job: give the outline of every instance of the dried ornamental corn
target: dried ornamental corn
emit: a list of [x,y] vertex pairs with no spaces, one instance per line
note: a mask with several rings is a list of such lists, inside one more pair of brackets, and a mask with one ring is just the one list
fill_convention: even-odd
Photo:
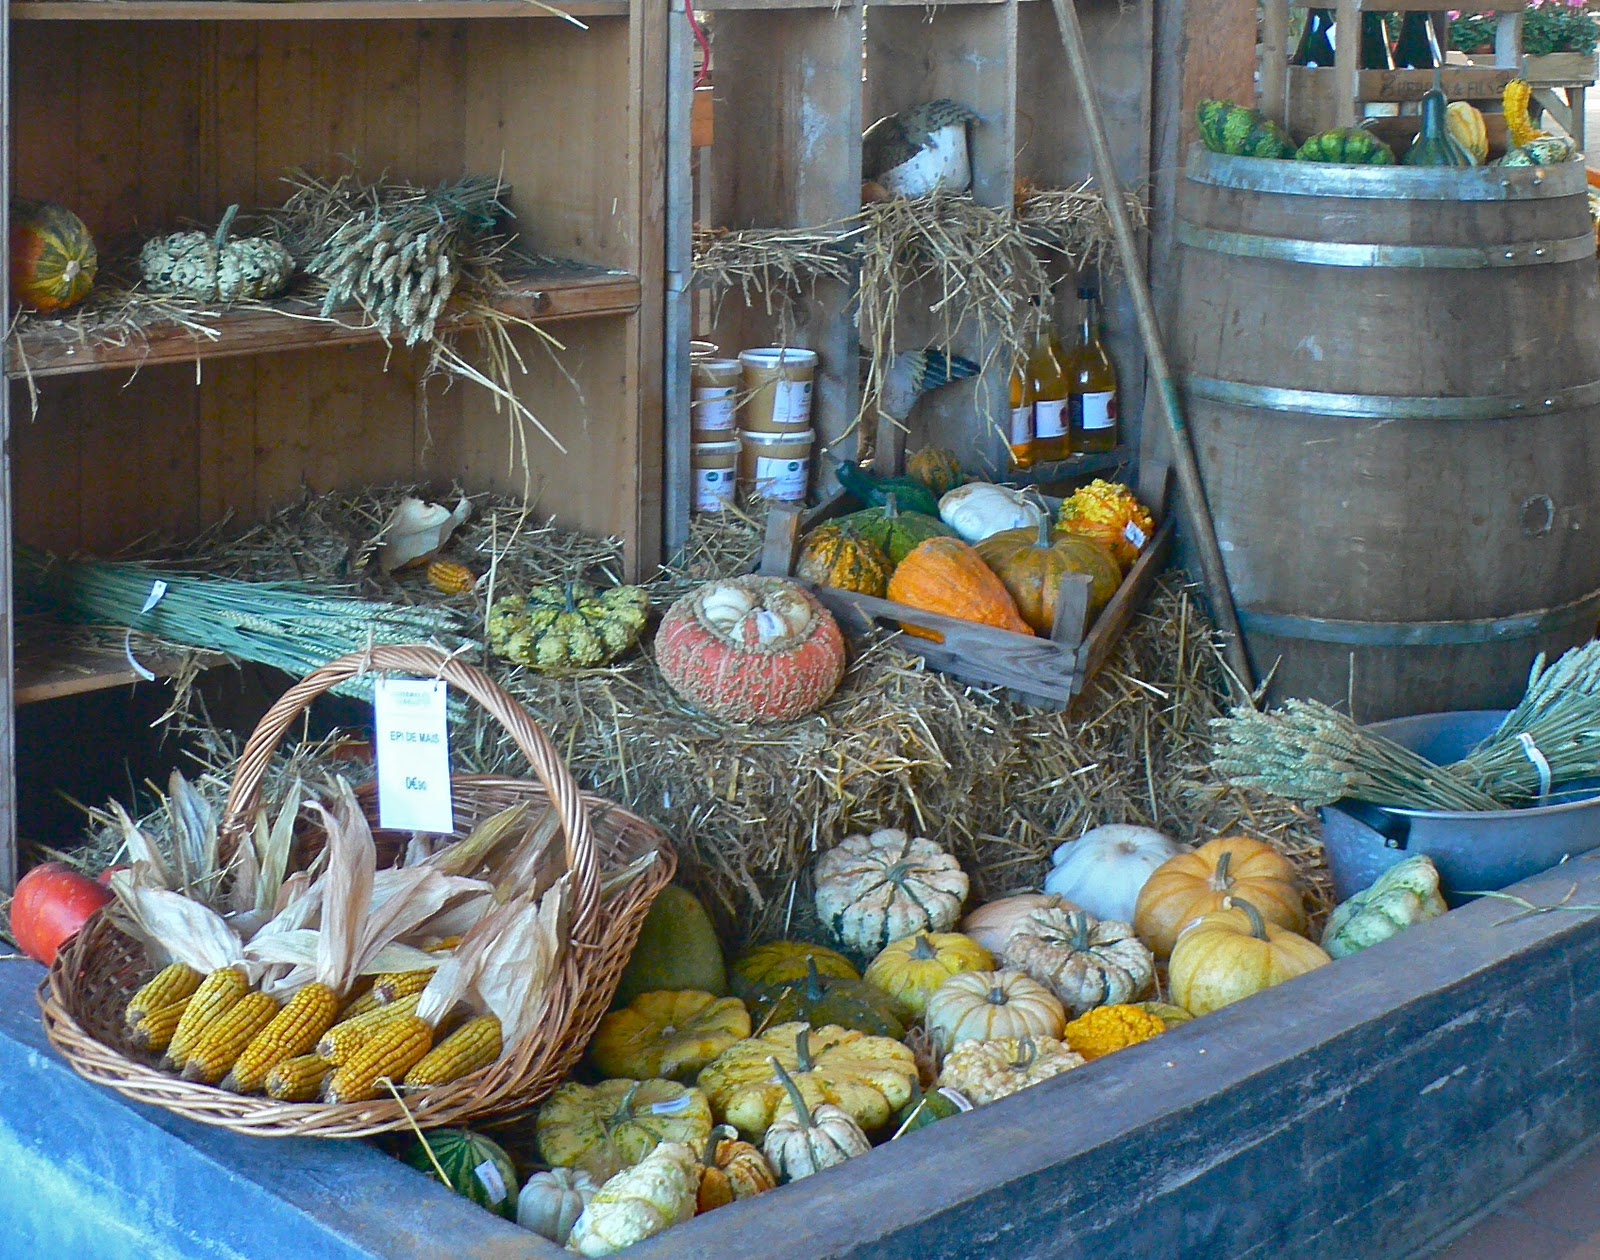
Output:
[[183,1067],[190,1051],[207,1026],[245,996],[249,988],[248,980],[242,967],[227,967],[211,972],[201,983],[192,995],[167,1048],[167,1062],[174,1067]]
[[273,1099],[289,1102],[305,1102],[315,1100],[321,1092],[324,1084],[334,1070],[334,1065],[314,1054],[308,1054],[286,1060],[276,1065],[269,1073],[265,1082],[265,1092]]
[[278,1001],[265,993],[249,992],[242,997],[202,1031],[186,1058],[183,1070],[184,1079],[214,1085],[223,1078],[252,1039],[268,1025],[279,1012]]
[[409,1015],[381,1025],[328,1080],[322,1095],[328,1103],[344,1103],[365,1101],[378,1096],[382,1089],[381,1081],[400,1082],[412,1067],[427,1054],[432,1044],[433,1029],[425,1020]]
[[270,1072],[279,1062],[309,1053],[334,1021],[339,1005],[338,996],[326,985],[314,982],[302,988],[248,1044],[222,1082],[223,1087],[242,1093],[251,1093],[262,1089]]
[[204,978],[199,971],[181,962],[174,962],[162,969],[131,997],[125,1009],[125,1020],[131,1026],[138,1022],[138,1017],[148,1012],[171,1005],[194,994]]
[[166,1050],[186,1008],[192,998],[184,997],[165,1006],[143,1012],[130,1026],[129,1032],[130,1038],[135,1047],[150,1053],[159,1053]]
[[379,1028],[399,1017],[414,1015],[421,994],[413,994],[353,1018],[334,1025],[318,1040],[315,1049],[318,1055],[336,1064],[344,1063],[368,1037]]
[[495,1015],[485,1015],[472,1018],[434,1047],[409,1070],[402,1083],[414,1088],[444,1084],[458,1079],[493,1063],[500,1057],[502,1046],[501,1024]]
[[408,996],[422,993],[434,975],[434,970],[424,969],[404,972],[387,973],[376,978],[372,990],[380,1004],[386,1005]]

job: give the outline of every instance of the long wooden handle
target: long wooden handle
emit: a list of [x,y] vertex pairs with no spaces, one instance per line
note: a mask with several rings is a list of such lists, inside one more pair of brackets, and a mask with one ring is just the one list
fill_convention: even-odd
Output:
[[1106,133],[1103,114],[1090,76],[1088,57],[1074,0],[1052,0],[1074,88],[1088,130],[1097,176],[1156,387],[1156,394],[1171,437],[1172,454],[1187,526],[1196,543],[1204,585],[1220,631],[1227,664],[1247,696],[1254,684],[1223,562],[1175,384],[1164,349],[1145,274]]

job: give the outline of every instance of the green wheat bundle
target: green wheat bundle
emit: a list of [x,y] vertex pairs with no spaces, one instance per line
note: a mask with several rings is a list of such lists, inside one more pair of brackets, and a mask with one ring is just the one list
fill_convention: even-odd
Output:
[[1442,768],[1367,730],[1320,702],[1292,700],[1270,713],[1238,708],[1228,717],[1213,720],[1212,768],[1234,784],[1314,806],[1349,798],[1397,808],[1456,810],[1498,809],[1528,803],[1563,785],[1600,776],[1600,642],[1571,649],[1548,668],[1542,653],[1533,663],[1524,697],[1495,731],[1461,761]]
[[[245,582],[121,561],[60,559],[21,545],[17,549],[16,576],[21,594],[48,606],[65,621],[125,628],[185,647],[211,651],[277,668],[299,679],[335,658],[376,645],[431,643],[450,649],[468,644],[461,614],[441,606],[408,606],[327,595],[312,588],[288,582]],[[339,689],[364,695],[363,686]]]

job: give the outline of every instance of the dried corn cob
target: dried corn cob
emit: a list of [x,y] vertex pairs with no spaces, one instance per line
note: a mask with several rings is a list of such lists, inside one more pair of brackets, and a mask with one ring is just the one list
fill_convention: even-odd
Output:
[[187,1056],[183,1070],[184,1079],[214,1085],[225,1076],[251,1040],[269,1024],[280,1011],[277,1000],[264,993],[252,992],[246,994],[204,1030]]
[[336,1023],[343,1022],[379,1009],[384,1004],[369,985],[365,992],[348,1000],[338,1013]]
[[317,1042],[315,1053],[337,1065],[344,1063],[373,1032],[390,1021],[414,1014],[421,994],[413,994],[349,1020],[343,1021],[330,1027]]
[[130,1024],[130,1039],[137,1048],[153,1053],[160,1053],[168,1047],[172,1037],[191,998],[184,997],[165,1006],[143,1012]]
[[180,1068],[185,1064],[189,1053],[200,1035],[210,1023],[239,1001],[249,989],[248,980],[242,967],[227,967],[211,972],[195,991],[168,1045],[166,1058],[171,1067]]
[[436,1045],[409,1070],[404,1079],[404,1085],[411,1087],[433,1086],[456,1080],[492,1063],[499,1058],[502,1047],[501,1021],[494,1015],[484,1015],[473,1018]]
[[330,987],[320,983],[311,983],[302,988],[247,1045],[222,1083],[224,1088],[243,1093],[251,1093],[261,1089],[271,1069],[285,1060],[307,1054],[332,1024],[338,1010],[339,999]]
[[386,1005],[404,997],[422,993],[435,973],[430,969],[390,973],[378,976],[373,985],[373,991],[379,1003]]
[[343,1103],[364,1101],[379,1096],[381,1080],[399,1081],[431,1049],[433,1029],[427,1022],[413,1015],[408,1015],[384,1024],[367,1039],[345,1064],[337,1068],[324,1086],[323,1097],[329,1103]]
[[196,970],[181,962],[174,962],[165,967],[132,995],[125,1009],[125,1019],[131,1028],[141,1015],[173,1004],[194,994],[204,977]]
[[279,1101],[296,1102],[312,1101],[317,1098],[325,1082],[334,1069],[334,1065],[314,1054],[308,1054],[286,1060],[276,1065],[267,1076],[264,1087],[267,1095]]

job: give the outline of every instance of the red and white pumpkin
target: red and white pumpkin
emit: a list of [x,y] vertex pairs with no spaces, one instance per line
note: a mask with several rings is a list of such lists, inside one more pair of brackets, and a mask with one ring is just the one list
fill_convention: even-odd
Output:
[[845,673],[845,650],[841,633],[831,614],[805,589],[785,579],[748,576],[713,580],[675,602],[662,619],[655,642],[657,663],[667,683],[685,700],[712,715],[734,721],[778,721],[801,717],[817,709],[831,696]]

